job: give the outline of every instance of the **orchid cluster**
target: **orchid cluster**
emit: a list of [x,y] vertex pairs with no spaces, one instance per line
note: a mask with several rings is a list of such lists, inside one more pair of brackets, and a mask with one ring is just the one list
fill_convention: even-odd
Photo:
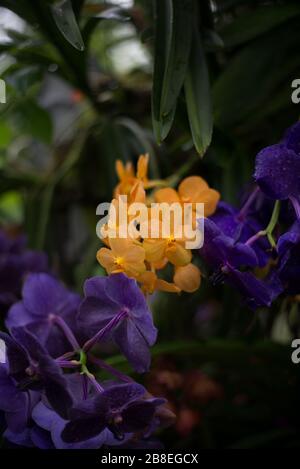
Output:
[[[109,274],[123,272],[127,275],[136,279],[145,294],[151,294],[157,290],[178,293],[182,291],[193,292],[200,288],[201,274],[197,266],[192,263],[192,251],[185,246],[186,240],[182,234],[176,235],[176,220],[171,220],[170,236],[166,237],[162,235],[161,219],[157,219],[160,235],[156,237],[145,237],[139,236],[134,239],[128,237],[123,239],[121,236],[104,238],[107,247],[101,248],[97,254],[97,259]],[[152,200],[159,204],[166,204],[170,205],[175,203],[182,207],[186,202],[192,205],[192,223],[196,228],[196,203],[204,204],[204,214],[208,216],[213,214],[221,195],[215,190],[210,188],[204,179],[199,176],[190,176],[181,181],[177,191],[164,181],[150,181],[147,176],[148,162],[148,155],[141,155],[138,161],[136,175],[131,162],[125,166],[121,161],[117,161],[116,168],[120,182],[115,189],[114,198],[112,203],[117,212],[120,204],[119,196],[127,196],[129,201],[127,216],[130,220],[130,207],[135,201],[149,206]],[[170,264],[173,268],[173,282],[169,282],[159,276],[157,272],[162,272]],[[154,193],[147,197],[146,190],[155,188]],[[149,207],[148,218],[154,217]]]
[[[135,280],[121,273],[106,277],[89,278],[84,284],[84,298],[67,290],[58,280],[45,272],[27,275],[23,288],[22,300],[14,304],[8,312],[6,324],[9,333],[0,332],[1,342],[5,344],[4,358],[0,366],[0,409],[4,412],[7,428],[4,435],[10,442],[27,447],[68,449],[109,447],[117,445],[132,445],[150,436],[155,429],[172,417],[172,413],[164,408],[165,400],[151,396],[144,387],[105,362],[100,356],[99,344],[112,340],[125,356],[135,372],[142,373],[148,370],[150,363],[150,347],[156,342],[157,332],[145,299]],[[100,379],[103,372],[110,374],[111,380]]]
[[205,221],[204,244],[199,253],[213,270],[211,277],[213,283],[228,282],[241,292],[250,308],[269,307],[276,298],[283,292],[289,295],[297,295],[300,291],[299,278],[300,250],[300,124],[299,121],[287,131],[281,142],[263,149],[257,154],[254,178],[257,183],[245,203],[239,210],[221,201],[214,215]]
[[[85,281],[83,298],[69,290],[47,271],[47,261],[43,254],[27,251],[23,239],[13,241],[0,234],[0,304],[6,315],[5,323],[8,333],[0,332],[1,357],[0,370],[0,410],[5,416],[7,428],[4,435],[12,443],[28,447],[77,449],[122,446],[131,447],[148,439],[157,428],[172,421],[173,413],[167,409],[165,399],[153,397],[144,387],[114,367],[101,356],[104,344],[114,343],[137,374],[149,371],[151,357],[150,348],[156,342],[157,332],[145,296],[157,290],[172,292],[192,292],[199,288],[201,276],[199,269],[192,263],[192,252],[186,248],[182,239],[131,239],[113,238],[106,240],[107,246],[98,250],[97,259],[110,275],[91,278]],[[300,253],[300,122],[288,130],[281,142],[260,151],[256,158],[255,179],[256,184],[240,209],[219,200],[219,192],[212,190],[200,176],[186,177],[176,190],[161,181],[149,181],[147,177],[148,157],[143,155],[139,159],[136,175],[132,166],[116,162],[120,182],[116,188],[113,203],[118,206],[118,195],[128,195],[130,203],[137,200],[147,204],[146,190],[155,189],[151,197],[158,202],[173,203],[205,203],[204,245],[193,254],[200,255],[212,272],[211,279],[213,283],[227,282],[239,290],[250,308],[267,307],[282,293],[294,296],[299,295]],[[174,270],[173,283],[158,277],[157,271],[161,271],[170,263]],[[193,224],[198,224],[194,213]]]

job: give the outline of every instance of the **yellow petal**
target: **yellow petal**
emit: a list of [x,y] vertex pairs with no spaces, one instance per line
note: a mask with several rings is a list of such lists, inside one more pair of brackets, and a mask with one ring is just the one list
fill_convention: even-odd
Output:
[[165,256],[166,240],[154,239],[146,239],[143,241],[143,245],[146,255],[146,260],[150,262],[160,262]]
[[164,268],[167,264],[168,263],[168,259],[166,258],[164,258],[156,262],[152,262],[151,265],[155,270],[159,270]]
[[180,184],[178,190],[179,195],[183,202],[200,202],[199,198],[202,192],[208,189],[209,187],[205,180],[199,176],[191,176],[184,179]]
[[97,253],[97,259],[100,264],[106,269],[108,273],[112,273],[113,271],[117,269],[117,267],[115,263],[115,259],[111,250],[107,248],[101,248]]
[[137,178],[142,180],[146,178],[147,176],[148,167],[149,155],[147,154],[143,155],[140,155],[140,156],[137,163]]
[[124,253],[123,257],[125,262],[128,263],[135,263],[144,262],[145,258],[145,251],[142,246],[141,246],[133,244],[132,245],[128,247],[127,251]]
[[157,278],[156,274],[154,272],[148,271],[143,272],[145,273],[140,274],[138,278],[137,277],[138,282],[142,284],[141,288],[144,293],[152,294],[153,293],[155,289],[155,285]]
[[182,267],[176,267],[174,277],[174,283],[182,290],[186,292],[193,292],[197,290],[200,286],[201,280],[201,274],[199,269],[191,263],[187,265]]
[[213,189],[209,189],[203,193],[201,197],[202,198],[201,202],[205,203],[204,208],[204,215],[207,217],[211,215],[215,212],[217,205],[220,199],[220,193],[217,191]]
[[157,279],[155,286],[155,289],[162,291],[173,293],[178,293],[180,292],[180,288],[173,283],[168,282],[162,279]]
[[127,251],[123,257],[124,261],[123,265],[125,270],[125,271],[134,276],[137,276],[146,270],[145,263],[144,264],[145,258],[145,253],[144,249],[140,246],[136,245],[132,245]]
[[173,265],[178,266],[183,266],[191,262],[192,255],[190,250],[185,249],[182,245],[176,242],[171,245],[171,246],[167,247],[165,252],[166,256]]
[[132,240],[131,240],[127,238],[110,238],[110,246],[115,257],[123,257],[127,251],[129,247],[133,244]]
[[175,189],[171,188],[163,188],[155,192],[154,197],[156,202],[159,203],[165,202],[170,204],[176,202],[180,202],[180,199]]
[[137,181],[132,188],[129,195],[129,203],[144,203],[145,205],[146,199],[146,194],[143,185],[140,181]]
[[144,262],[141,262],[137,263],[125,263],[124,266],[124,272],[129,276],[133,277],[137,279],[140,275],[141,273],[145,272],[146,268]]

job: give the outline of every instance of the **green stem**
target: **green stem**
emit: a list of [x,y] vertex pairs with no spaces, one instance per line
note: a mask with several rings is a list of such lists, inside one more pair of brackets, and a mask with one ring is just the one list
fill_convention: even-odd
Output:
[[280,205],[281,205],[279,200],[278,199],[275,203],[270,221],[265,231],[270,234],[273,232],[276,225],[278,221],[280,210]]
[[271,218],[266,228],[265,229],[260,231],[248,239],[245,244],[247,245],[251,245],[252,244],[260,238],[264,236],[267,236],[269,242],[273,249],[274,248],[276,247],[276,243],[274,239],[272,234],[276,225],[277,224],[280,212],[280,202],[281,201],[277,200],[274,205],[274,206]]

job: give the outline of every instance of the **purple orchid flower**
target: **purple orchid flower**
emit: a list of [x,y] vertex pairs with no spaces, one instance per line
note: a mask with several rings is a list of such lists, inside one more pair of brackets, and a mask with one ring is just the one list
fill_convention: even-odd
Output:
[[78,320],[79,324],[92,339],[86,344],[85,348],[89,349],[99,340],[108,337],[112,338],[137,372],[143,372],[148,370],[150,363],[150,356],[149,347],[155,343],[157,336],[157,330],[153,324],[152,316],[147,305],[145,298],[138,286],[135,280],[129,278],[125,275],[121,273],[112,275],[108,277],[96,277],[89,279],[85,282],[84,289],[85,298],[81,305]]
[[[223,202],[219,202],[217,209],[213,216],[210,217],[223,232],[227,236],[236,242],[245,243],[250,238],[265,227],[252,215],[247,214],[247,216],[244,216],[243,209],[239,210],[227,203]],[[261,238],[254,244],[253,249],[257,257],[259,267],[264,267],[270,258],[271,252],[269,244],[266,238]]]
[[[62,439],[61,434],[68,422],[68,421],[59,416],[44,399],[41,399],[34,408],[32,414],[32,420],[36,423],[37,427],[42,429],[50,434],[54,447],[58,449],[95,449],[99,448],[105,444],[112,446],[116,444],[119,445],[120,443],[108,429],[105,429],[94,437],[78,442],[67,443]],[[81,377],[79,373],[65,375],[70,389],[77,406],[83,401]],[[90,385],[88,385],[88,391],[87,391],[89,398],[92,398],[95,394],[94,388]]]
[[262,306],[270,306],[273,300],[279,295],[282,290],[282,286],[275,273],[271,275],[264,281],[257,279],[252,272],[242,271],[239,269],[259,266],[258,259],[253,248],[246,243],[236,242],[230,237],[225,235],[217,225],[212,220],[206,219],[204,225],[204,245],[200,250],[200,254],[209,265],[214,268],[214,273],[212,277],[212,282],[226,281],[237,288],[245,298],[246,302],[251,309],[255,309]]
[[54,357],[60,355],[71,349],[70,348],[61,329],[61,319],[79,336],[76,326],[76,316],[80,301],[80,296],[69,291],[57,280],[48,274],[42,273],[31,274],[27,277],[23,287],[22,293],[23,299],[11,307],[8,313],[6,321],[6,325],[9,330],[18,327],[25,327],[38,337],[40,341]]
[[67,382],[62,372],[60,367],[39,342],[34,335],[24,328],[17,328],[12,330],[12,337],[0,332],[0,338],[5,341],[8,364],[8,373],[17,383],[18,388],[25,392],[31,389],[36,390],[44,390],[46,396],[51,405],[60,416],[68,418],[68,412],[73,404],[73,398],[69,390]]
[[164,403],[165,399],[144,399],[146,392],[145,388],[139,384],[135,383],[114,385],[98,393],[97,397],[83,401],[72,409],[70,413],[70,422],[67,423],[62,433],[62,439],[66,442],[79,442],[93,437],[102,433],[107,427],[118,439],[123,440],[124,434],[145,430],[150,426],[155,416],[156,408]]
[[300,214],[300,208],[299,204],[300,200],[300,122],[296,122],[286,133],[283,139],[280,143],[267,147],[260,151],[256,157],[255,179],[261,190],[269,197],[276,200],[285,200],[289,199],[292,203],[299,218]]

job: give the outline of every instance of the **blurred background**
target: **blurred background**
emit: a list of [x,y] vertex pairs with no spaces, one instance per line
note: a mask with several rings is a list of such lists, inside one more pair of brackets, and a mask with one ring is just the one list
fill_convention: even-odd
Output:
[[[154,179],[193,174],[199,174],[221,193],[221,199],[238,206],[251,181],[256,153],[260,148],[278,141],[285,129],[299,118],[299,107],[291,102],[291,82],[300,76],[300,5],[298,1],[224,0],[94,0],[0,0],[0,78],[6,82],[6,104],[0,104],[0,226],[14,234],[25,233],[29,248],[47,251],[53,269],[67,285],[80,292],[86,277],[105,274],[94,257],[102,242],[96,237],[96,208],[99,203],[110,201],[117,178],[115,172],[115,159],[136,162],[140,153],[150,154],[150,176]],[[167,448],[263,448],[300,446],[299,369],[291,361],[291,339],[299,331],[298,304],[276,304],[268,311],[251,312],[243,304],[238,294],[227,286],[212,287],[205,278],[198,293],[178,295],[164,293],[155,295],[151,300],[159,335],[159,342],[153,349],[153,364],[150,374],[142,378],[151,392],[166,396],[178,417],[176,425],[158,435]],[[131,372],[121,357],[114,355],[109,358],[111,363]]]

